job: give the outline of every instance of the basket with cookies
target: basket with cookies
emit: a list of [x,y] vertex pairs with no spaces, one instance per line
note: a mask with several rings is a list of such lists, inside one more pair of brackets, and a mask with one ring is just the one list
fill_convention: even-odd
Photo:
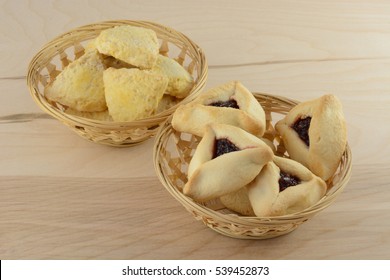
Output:
[[275,237],[289,233],[314,215],[330,205],[343,190],[351,175],[351,151],[347,142],[347,131],[341,103],[335,95],[328,94],[309,101],[299,102],[283,97],[259,93],[252,93],[238,81],[232,81],[202,93],[191,102],[179,106],[172,116],[161,126],[155,140],[154,153],[154,163],[157,174],[161,182],[173,197],[177,200],[196,218],[215,231],[234,238],[253,239],[263,239]]
[[115,146],[131,146],[142,142],[155,135],[160,124],[181,104],[188,103],[197,96],[206,83],[208,69],[205,56],[201,48],[185,35],[171,28],[153,22],[123,20],[97,23],[77,28],[57,37],[45,45],[35,56],[30,63],[27,78],[28,87],[34,100],[43,110],[69,127],[82,137],[97,143]]

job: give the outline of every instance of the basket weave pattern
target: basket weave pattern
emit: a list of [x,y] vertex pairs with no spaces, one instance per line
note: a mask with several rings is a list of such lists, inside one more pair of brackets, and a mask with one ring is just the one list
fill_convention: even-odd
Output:
[[[172,196],[177,200],[196,218],[212,229],[220,233],[234,238],[251,239],[264,239],[276,237],[290,232],[317,213],[330,205],[347,184],[351,174],[351,152],[348,144],[343,155],[338,169],[334,176],[327,182],[328,190],[325,196],[315,205],[303,211],[289,215],[274,217],[252,217],[242,216],[227,209],[220,203],[218,199],[204,203],[198,203],[183,194],[181,190],[187,181],[187,168],[200,138],[188,134],[175,131],[172,127],[169,118],[162,126],[156,137],[154,151],[154,164],[159,179]],[[287,157],[283,144],[273,128],[273,117],[282,117],[299,102],[281,97],[256,93],[255,96],[266,112],[267,126],[265,137],[274,142],[277,148],[276,155]]]
[[194,86],[189,94],[181,103],[187,103],[197,96],[204,87],[208,74],[207,62],[203,52],[196,44],[183,34],[172,29],[155,23],[140,21],[120,20],[122,21],[110,21],[87,25],[70,31],[54,39],[43,47],[30,62],[27,77],[27,83],[34,101],[46,112],[66,125],[82,137],[97,143],[116,146],[130,146],[141,142],[155,135],[158,129],[159,124],[172,114],[178,104],[160,113],[141,120],[130,122],[107,122],[89,119],[64,113],[65,108],[57,102],[51,102],[44,97],[43,92],[46,85],[52,82],[59,73],[70,63],[84,54],[85,45],[99,35],[102,30],[120,25],[130,25],[152,29],[156,32],[160,45],[160,54],[173,58],[183,66],[194,78]]

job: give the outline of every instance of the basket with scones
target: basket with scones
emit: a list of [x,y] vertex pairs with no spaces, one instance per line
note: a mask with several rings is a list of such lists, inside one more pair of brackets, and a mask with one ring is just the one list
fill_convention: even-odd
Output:
[[153,22],[123,20],[119,21],[110,21],[86,25],[70,31],[50,41],[37,53],[30,63],[27,78],[28,87],[34,100],[43,110],[69,127],[82,137],[97,143],[115,146],[130,146],[141,142],[155,135],[161,122],[171,115],[178,105],[189,102],[197,96],[206,83],[208,69],[205,56],[201,48],[185,35],[168,27]]
[[252,93],[238,81],[233,81],[204,92],[191,102],[179,106],[172,116],[161,126],[155,140],[154,153],[154,161],[156,172],[161,182],[173,197],[177,200],[196,218],[215,231],[234,238],[257,239],[271,238],[289,233],[314,215],[330,205],[347,184],[351,174],[351,152],[347,142],[347,132],[341,104],[336,96],[329,94],[302,103],[283,97],[258,93]]

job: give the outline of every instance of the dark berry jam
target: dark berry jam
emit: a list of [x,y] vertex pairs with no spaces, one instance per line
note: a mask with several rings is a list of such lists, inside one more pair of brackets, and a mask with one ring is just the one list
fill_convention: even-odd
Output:
[[227,107],[232,108],[239,109],[239,107],[236,101],[232,99],[225,101],[220,101],[209,104],[209,106],[222,107]]
[[236,151],[239,151],[240,149],[232,143],[232,142],[225,138],[221,138],[223,139],[216,139],[215,144],[213,159],[224,154]]
[[280,192],[291,186],[295,186],[301,183],[300,179],[297,177],[287,173],[280,171],[280,178],[278,182],[279,182],[279,186]]
[[309,147],[310,145],[309,135],[308,132],[310,125],[311,121],[311,117],[305,117],[307,118],[302,118],[297,120],[292,126],[292,127],[298,134],[301,140]]

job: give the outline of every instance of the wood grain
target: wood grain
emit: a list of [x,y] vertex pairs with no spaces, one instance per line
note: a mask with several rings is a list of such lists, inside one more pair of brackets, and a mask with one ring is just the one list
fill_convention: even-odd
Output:
[[390,3],[383,1],[337,1],[266,1],[249,0],[244,5],[236,1],[209,1],[205,0],[188,2],[169,0],[164,1],[164,12],[157,1],[52,1],[48,5],[47,1],[13,1],[5,0],[0,11],[2,22],[0,28],[3,45],[0,54],[3,64],[8,66],[1,69],[0,77],[9,77],[25,75],[27,63],[45,42],[68,30],[89,23],[114,19],[138,19],[155,21],[172,27],[187,34],[204,49],[211,65],[243,64],[261,62],[329,59],[377,58],[389,57],[388,51],[390,44],[388,37],[389,24],[387,20],[390,12]]
[[[390,255],[390,191],[389,187],[390,143],[390,54],[389,20],[390,5],[387,1],[247,1],[243,4],[236,1],[181,1],[165,0],[163,10],[159,1],[1,1],[0,14],[0,259],[388,259]],[[219,235],[197,221],[165,190],[156,177],[152,161],[153,139],[135,147],[122,149],[101,146],[82,139],[56,120],[46,115],[38,108],[29,95],[25,79],[28,64],[33,55],[50,39],[72,28],[85,24],[110,19],[139,19],[155,21],[172,27],[188,35],[205,50],[210,66],[206,89],[231,80],[239,80],[252,91],[272,93],[300,100],[310,99],[330,92],[336,94],[342,101],[348,127],[348,139],[353,155],[352,178],[345,190],[333,205],[288,235],[275,239],[259,241],[237,240]]]
[[[335,204],[289,235],[274,239],[261,241],[236,240],[218,235],[191,218],[189,213],[185,212],[182,206],[173,201],[155,178],[144,177],[130,178],[108,178],[30,177],[2,177],[4,184],[0,204],[0,226],[2,230],[0,255],[23,259],[40,258],[93,259],[97,258],[110,259],[177,259],[334,259],[387,258],[390,247],[389,229],[386,224],[376,222],[377,218],[384,221],[387,217],[388,202],[390,194],[382,191],[384,184],[367,186],[371,183],[368,177],[374,171],[357,165],[354,170],[359,175],[352,178],[350,185]],[[382,180],[390,180],[390,176],[386,174]],[[370,201],[375,201],[375,206],[371,205]]]

